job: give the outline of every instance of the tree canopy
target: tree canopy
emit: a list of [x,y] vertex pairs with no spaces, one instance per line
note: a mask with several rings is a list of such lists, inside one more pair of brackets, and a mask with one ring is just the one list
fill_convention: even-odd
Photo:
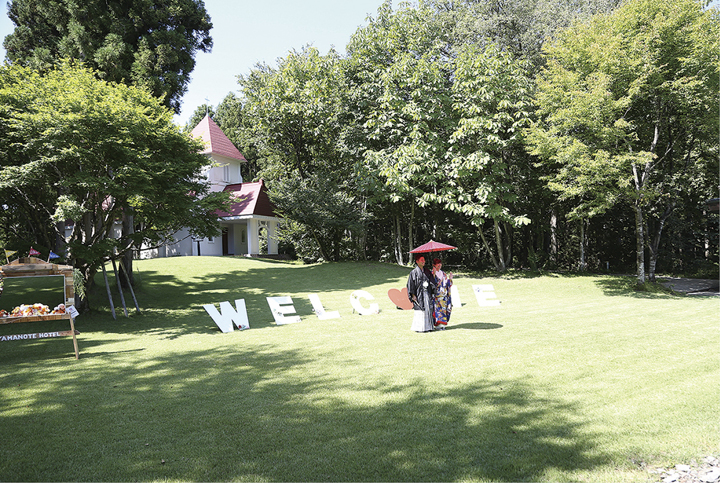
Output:
[[[145,90],[101,81],[88,69],[63,63],[41,74],[17,65],[0,67],[0,197],[8,202],[0,213],[6,242],[15,247],[32,240],[44,247],[56,249],[56,238],[64,242],[65,220],[73,221],[72,234],[60,250],[90,283],[96,269],[109,258],[118,257],[145,244],[151,246],[165,242],[179,229],[186,227],[196,236],[214,236],[218,232],[215,210],[224,207],[225,195],[210,193],[201,176],[209,161],[199,153],[201,147],[172,123],[172,113]],[[134,229],[118,232],[115,223],[132,216]]]
[[[460,247],[445,255],[447,263],[479,268],[578,268],[626,270],[635,265],[642,282],[648,255],[651,280],[657,268],[669,271],[717,271],[718,218],[702,209],[705,201],[718,195],[718,11],[691,0],[652,1],[562,0],[430,0],[394,8],[389,0],[350,39],[344,56],[333,50],[324,55],[312,46],[290,51],[274,65],[262,63],[238,78],[240,87],[217,106],[199,106],[189,129],[208,111],[250,162],[242,168],[245,181],[263,178],[286,221],[279,233],[281,246],[306,260],[373,259],[406,263],[410,249],[430,238]],[[0,147],[5,205],[0,236],[41,240],[49,246],[62,230],[52,227],[52,220],[79,219],[70,244],[90,273],[97,253],[162,241],[174,229],[187,225],[197,234],[209,234],[217,227],[211,209],[220,203],[193,183],[203,163],[189,140],[181,141],[149,94],[87,78],[88,71],[68,66],[47,70],[38,47],[30,58],[3,69]],[[114,241],[106,237],[108,227],[119,219],[140,231],[124,230]],[[75,13],[96,3],[81,7],[66,1],[37,17],[43,19],[70,5]],[[35,63],[41,70],[23,70],[21,63]],[[98,233],[97,244],[84,241]]]
[[166,105],[179,112],[182,97],[185,92],[195,65],[196,51],[209,52],[214,44],[210,35],[212,24],[202,0],[167,0],[160,3],[136,0],[9,0],[7,14],[16,27],[4,40],[7,60],[37,69],[45,69],[67,58],[79,60],[95,71],[102,80],[145,87],[155,96],[163,99]]
[[632,0],[609,15],[599,15],[562,33],[557,40],[547,47],[548,66],[539,79],[537,101],[542,118],[531,130],[530,144],[533,153],[554,165],[556,171],[550,178],[550,186],[564,197],[576,200],[575,211],[591,215],[605,211],[622,198],[634,206],[638,282],[645,281],[645,248],[650,250],[650,278],[654,278],[658,245],[665,222],[684,197],[692,193],[693,178],[707,177],[708,159],[717,158],[718,118],[716,108],[720,104],[718,58],[720,31],[717,10],[703,11],[698,3],[691,0],[664,1]]
[[226,126],[237,126],[238,110],[246,121],[240,128],[245,134],[242,138],[252,145],[262,167],[257,176],[274,181],[270,193],[273,200],[284,216],[296,222],[284,227],[283,234],[286,240],[303,248],[304,254],[329,260],[340,260],[345,252],[354,250],[344,242],[346,230],[352,230],[358,237],[363,231],[362,197],[356,190],[353,167],[339,142],[342,130],[345,101],[344,97],[343,74],[338,54],[332,51],[322,56],[316,48],[306,47],[299,51],[294,51],[279,61],[276,68],[261,64],[248,75],[239,78],[244,100],[241,110],[234,98],[226,98],[219,113]]
[[[430,0],[414,4],[385,2],[350,39],[343,57],[332,51],[324,56],[312,48],[289,52],[277,65],[260,64],[239,79],[240,90],[217,107],[219,121],[245,153],[253,153],[249,175],[264,178],[287,219],[285,240],[305,259],[370,257],[404,263],[416,240],[441,237],[460,247],[458,261],[482,267],[484,254],[499,271],[513,266],[548,267],[627,266],[637,254],[650,250],[651,273],[657,263],[663,226],[670,226],[674,241],[664,249],[689,258],[701,255],[707,262],[716,239],[708,229],[713,219],[693,214],[717,189],[717,173],[712,172],[718,122],[711,106],[717,106],[716,52],[717,11],[688,0],[677,0],[661,7],[644,0],[582,0],[566,2],[555,0],[460,1]],[[653,237],[636,237],[632,219],[641,209],[642,219],[637,226]],[[695,230],[677,221],[690,216]]]

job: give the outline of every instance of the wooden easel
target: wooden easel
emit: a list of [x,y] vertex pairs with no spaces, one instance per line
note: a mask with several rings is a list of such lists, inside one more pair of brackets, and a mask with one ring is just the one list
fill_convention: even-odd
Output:
[[[7,265],[0,267],[0,277],[6,278],[17,277],[38,277],[64,275],[64,298],[66,309],[74,306],[74,285],[73,270],[71,266],[52,264],[34,257],[28,257],[15,260]],[[45,332],[30,334],[20,334],[0,337],[0,342],[15,340],[24,340],[72,336],[75,354],[75,358],[79,360],[79,352],[77,338],[78,332],[74,326],[74,320],[69,310],[62,314],[54,314],[30,316],[18,316],[0,317],[0,324],[20,323],[55,320],[70,320],[70,331]]]

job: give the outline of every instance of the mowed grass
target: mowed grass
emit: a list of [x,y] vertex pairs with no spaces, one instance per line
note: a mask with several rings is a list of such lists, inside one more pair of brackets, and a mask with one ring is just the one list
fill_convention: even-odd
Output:
[[[397,310],[387,296],[388,289],[404,287],[410,269],[377,263],[349,263],[312,265],[242,258],[190,257],[135,261],[141,283],[136,292],[142,313],[136,314],[129,292],[125,293],[130,317],[125,318],[113,283],[117,320],[113,320],[103,285],[92,295],[93,311],[76,319],[81,357],[75,361],[70,338],[4,342],[0,354],[0,481],[587,481],[592,482],[649,481],[648,468],[718,453],[720,299],[633,292],[626,278],[607,276],[520,275],[479,278],[461,274],[456,279],[463,305],[454,309],[448,331],[420,334],[410,331],[412,312]],[[222,334],[201,305],[245,298],[251,329]],[[265,296],[291,295],[301,323],[279,326],[274,323]],[[349,296],[357,288],[370,292],[382,312],[364,317],[352,311]],[[0,325],[0,335],[65,329],[65,322]],[[472,292],[472,284],[493,284],[500,306],[479,307]],[[321,322],[312,311],[308,293],[318,293],[326,310],[339,310],[341,318]]]

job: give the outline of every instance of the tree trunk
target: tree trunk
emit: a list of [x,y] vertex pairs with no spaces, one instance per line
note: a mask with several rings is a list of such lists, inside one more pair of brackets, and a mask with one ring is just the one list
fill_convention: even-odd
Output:
[[703,219],[706,220],[704,224],[704,257],[706,261],[710,261],[710,235],[709,224],[707,221],[707,210],[703,210]]
[[535,256],[535,260],[536,266],[534,269],[536,270],[543,267],[547,260],[546,261],[545,255],[547,254],[546,250],[545,239],[546,234],[544,228],[544,224],[538,222],[536,226],[537,226],[537,238],[534,246],[533,247],[533,252]]
[[512,228],[510,224],[506,222],[503,223],[504,235],[504,244],[505,254],[506,268],[509,268],[512,264],[512,237],[513,233]]
[[318,250],[321,258],[326,261],[327,261],[331,260],[327,257],[327,251],[324,245],[321,241],[317,235],[316,231],[311,229],[311,234],[313,238],[316,242],[318,246]]
[[93,287],[94,285],[94,276],[96,271],[87,266],[79,266],[81,267],[76,267],[82,275],[85,292],[85,297],[80,297],[76,290],[75,299],[75,307],[80,313],[84,313],[90,310],[89,298],[88,295]]
[[362,260],[367,260],[367,230],[365,227],[359,237],[358,242],[359,248],[358,253]]
[[587,267],[585,256],[585,244],[586,246],[585,239],[586,235],[585,234],[585,219],[580,219],[580,258],[579,267],[580,271],[585,271]]
[[65,227],[65,221],[61,221],[56,223],[56,234],[54,248],[55,253],[62,256],[67,256],[66,252]]
[[84,227],[82,243],[86,245],[89,245],[92,238],[94,234],[94,225],[92,217],[92,214],[86,212],[83,216],[83,221]]
[[640,200],[636,200],[634,207],[635,211],[636,233],[636,249],[637,271],[637,284],[645,284],[645,274],[644,249],[645,243],[644,224],[642,207],[640,205]]
[[[634,204],[636,223],[636,248],[637,270],[637,284],[645,284],[645,260],[644,253],[645,241],[644,220],[642,204],[644,198],[642,192],[647,179],[652,168],[651,162],[646,162],[641,173],[636,164],[632,165],[633,176],[637,197]],[[659,135],[659,130],[656,124],[655,131],[655,136],[651,146],[650,152],[654,152]]]
[[551,210],[550,229],[550,246],[549,253],[552,266],[557,266],[558,260],[558,249],[557,226],[557,214],[554,208]]
[[479,231],[483,245],[485,248],[494,266],[497,271],[500,271],[500,266],[490,247],[484,234],[482,229],[482,225],[481,224]]
[[[368,233],[366,220],[363,224],[363,229],[361,234],[359,238],[360,238],[359,242],[360,248],[359,252],[362,254],[362,260],[367,260],[367,233]],[[363,198],[363,207],[362,211],[366,216],[367,212],[367,198]],[[365,219],[368,217],[364,216],[362,217]]]
[[402,240],[401,227],[400,216],[396,215],[395,218],[395,243],[394,241],[395,249],[396,263],[401,266],[405,265],[404,259],[404,255],[402,247]]
[[658,221],[658,224],[654,234],[651,234],[650,230],[646,228],[647,237],[652,240],[649,246],[650,257],[648,270],[649,280],[654,283],[656,280],[656,272],[655,274],[659,252],[659,246],[664,225],[667,220],[674,210],[675,202],[672,202],[666,209],[660,217]]
[[[65,219],[60,221],[56,222],[55,226],[56,228],[54,248],[54,252],[59,255],[67,257],[66,248],[65,225]],[[57,197],[59,198],[62,196],[63,192],[62,188],[58,187],[57,190]]]
[[501,230],[498,221],[494,219],[493,221],[494,223],[495,235],[496,243],[498,254],[498,260],[499,266],[498,270],[502,272],[506,271],[507,267],[507,264],[503,247],[502,236]]
[[407,251],[411,251],[414,247],[413,222],[414,224],[414,202],[411,202],[411,209],[410,216],[408,224],[408,234],[409,250]]
[[[432,234],[431,239],[436,240],[437,240],[437,216],[434,215],[436,211],[434,206],[431,210],[432,218]],[[437,196],[437,187],[435,186],[433,187],[434,193],[434,195]]]
[[[125,252],[120,260],[120,263],[129,281],[130,285],[134,285],[133,264],[133,253],[131,248]],[[134,216],[128,213],[123,214],[122,226],[123,236],[128,237],[134,233]],[[127,284],[125,277],[121,277],[121,279],[123,286]]]
[[338,227],[333,230],[333,261],[338,262],[340,261],[340,253],[341,235],[341,231]]

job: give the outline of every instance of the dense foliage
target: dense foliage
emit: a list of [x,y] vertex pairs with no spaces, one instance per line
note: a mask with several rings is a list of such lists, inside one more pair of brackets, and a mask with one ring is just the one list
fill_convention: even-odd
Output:
[[[292,51],[272,65],[262,63],[238,78],[240,91],[230,94],[217,106],[199,106],[185,132],[208,112],[250,161],[243,174],[245,181],[264,178],[286,222],[279,233],[282,250],[308,260],[372,259],[407,264],[410,249],[432,238],[460,248],[445,254],[445,264],[480,268],[579,269],[637,271],[639,282],[660,272],[718,274],[718,214],[708,213],[704,202],[718,195],[719,12],[696,1],[604,0],[429,0],[393,7],[389,0],[350,38],[344,56],[333,50],[324,55],[311,46]],[[171,0],[145,18],[138,2],[47,2],[46,9],[25,0],[13,0],[9,11],[18,28],[4,40],[14,67],[1,70],[0,153],[3,206],[0,234],[6,240],[30,240],[48,248],[60,243],[63,219],[76,221],[71,242],[74,260],[89,276],[105,254],[142,243],[160,243],[173,229],[186,226],[199,235],[216,229],[211,210],[221,200],[188,196],[206,193],[196,178],[205,159],[191,152],[197,146],[170,124],[170,113],[150,96],[166,94],[165,102],[176,108],[191,69],[194,51],[210,49],[209,19],[200,0]],[[93,72],[57,63],[62,56],[75,57],[98,69]],[[124,221],[119,238],[108,237],[114,220]],[[148,87],[149,92],[123,86],[121,81]],[[85,22],[95,11],[101,22]]]
[[43,70],[67,58],[81,61],[94,70],[104,80],[146,87],[157,97],[163,98],[166,105],[179,112],[181,99],[187,88],[195,63],[194,57],[197,51],[209,52],[212,47],[212,39],[209,33],[212,25],[202,0],[168,0],[160,2],[113,0],[10,0],[8,4],[8,15],[17,28],[3,40],[7,58],[11,62]]
[[649,266],[651,279],[657,270],[712,273],[717,267],[717,215],[706,213],[704,202],[718,195],[718,13],[692,0],[666,2],[595,0],[571,2],[549,0],[471,1],[434,0],[395,7],[389,1],[351,37],[343,57],[334,52],[323,55],[311,48],[291,52],[275,66],[260,65],[241,78],[239,96],[231,95],[217,107],[221,126],[245,153],[253,153],[253,164],[245,178],[264,177],[289,222],[284,230],[286,247],[307,259],[369,258],[407,263],[409,249],[431,238],[457,245],[461,250],[445,254],[451,263],[504,270],[511,267],[630,270],[637,269],[640,282]]
[[547,49],[548,67],[539,77],[537,102],[541,116],[531,131],[530,146],[541,159],[554,165],[549,186],[574,204],[572,215],[578,218],[591,217],[623,201],[631,205],[635,215],[637,274],[639,283],[645,280],[645,249],[649,250],[649,276],[654,280],[664,225],[678,207],[690,209],[716,193],[717,185],[698,186],[693,180],[707,178],[708,168],[717,170],[717,165],[708,161],[717,160],[718,126],[717,107],[720,103],[717,54],[720,31],[717,15],[703,13],[696,4],[683,0],[661,2],[634,0],[608,15],[599,15],[562,33]]
[[[16,65],[0,67],[0,199],[4,200],[0,212],[0,240],[3,246],[27,250],[29,243],[44,253],[51,249],[64,256],[90,282],[95,271],[110,258],[119,258],[144,244],[148,247],[164,243],[179,229],[187,226],[194,235],[211,236],[217,234],[216,209],[223,207],[224,196],[209,194],[201,175],[209,160],[198,152],[200,147],[172,122],[172,112],[145,90],[98,80],[92,71],[65,63],[42,74]],[[65,241],[66,221],[73,221],[71,236]]]

